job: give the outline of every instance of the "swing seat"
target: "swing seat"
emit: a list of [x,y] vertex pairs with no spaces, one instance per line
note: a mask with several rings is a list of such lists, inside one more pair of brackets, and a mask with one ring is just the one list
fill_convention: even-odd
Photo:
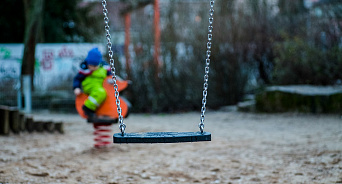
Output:
[[[107,93],[107,95],[106,99],[96,111],[95,113],[96,113],[97,118],[95,118],[93,122],[88,122],[91,123],[99,123],[110,124],[117,123],[118,121],[118,116],[116,103],[116,99],[114,95],[115,91],[113,87],[112,80],[111,76],[109,76],[104,80],[103,84],[103,88],[104,87]],[[87,119],[87,117],[82,109],[82,107],[85,101],[88,97],[88,95],[81,93],[80,95],[76,96],[75,103],[76,109],[79,115],[83,118]],[[122,110],[122,115],[123,117],[127,117],[129,112],[130,104],[125,98],[121,97],[119,97],[120,101],[120,105]],[[128,81],[120,80],[122,79],[117,79],[118,89],[119,92],[127,88],[128,86]]]
[[204,133],[198,132],[145,132],[141,133],[124,133],[124,135],[120,134],[122,133],[117,133],[113,135],[113,142],[116,143],[170,143],[189,142],[210,141],[211,141],[211,133],[207,132],[202,132]]

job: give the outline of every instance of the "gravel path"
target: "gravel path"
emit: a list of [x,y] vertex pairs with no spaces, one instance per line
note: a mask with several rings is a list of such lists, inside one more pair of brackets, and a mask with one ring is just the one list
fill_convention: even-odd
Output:
[[[63,121],[65,126],[65,134],[53,133],[22,133],[18,135],[0,136],[0,183],[92,183],[123,184],[128,183],[137,184],[144,183],[148,184],[175,183],[179,184],[200,183],[244,184],[293,183],[323,184],[342,183],[342,121],[338,115],[315,115],[288,113],[284,114],[260,114],[217,111],[209,111],[206,115],[206,125],[205,130],[212,133],[212,142],[165,144],[125,144],[117,145],[111,144],[108,148],[100,149],[93,148],[93,127],[77,115],[65,114],[34,114],[34,119],[52,119],[56,121]],[[156,115],[142,114],[131,114],[125,121],[127,127],[126,132],[159,131],[198,131],[197,125],[200,117],[200,113],[191,112],[179,114],[160,114]],[[118,132],[117,125],[113,125],[113,132]]]

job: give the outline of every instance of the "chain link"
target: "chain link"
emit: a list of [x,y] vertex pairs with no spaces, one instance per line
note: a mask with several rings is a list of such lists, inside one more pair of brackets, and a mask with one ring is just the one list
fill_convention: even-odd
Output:
[[213,23],[214,5],[214,0],[210,0],[209,20],[208,32],[207,47],[205,65],[204,83],[203,86],[203,95],[201,112],[201,116],[199,126],[201,133],[203,133],[204,129],[205,113],[206,109],[207,97],[208,84],[209,76],[209,70],[211,51],[212,42],[213,28]]
[[119,94],[117,82],[117,78],[116,76],[114,63],[111,38],[110,32],[109,21],[108,15],[107,4],[106,0],[102,0],[103,11],[104,17],[105,28],[106,34],[107,43],[108,53],[110,60],[110,64],[112,75],[113,85],[115,92],[116,103],[117,109],[118,114],[119,128],[123,136],[126,126],[123,122],[122,110],[120,104]]

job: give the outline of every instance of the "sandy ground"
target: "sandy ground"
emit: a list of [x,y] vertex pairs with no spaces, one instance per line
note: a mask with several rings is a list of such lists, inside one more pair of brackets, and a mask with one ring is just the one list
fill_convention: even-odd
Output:
[[[206,115],[206,124],[205,131],[212,133],[212,142],[164,144],[111,144],[107,149],[93,149],[94,142],[93,127],[77,115],[65,114],[52,114],[42,113],[33,115],[35,119],[51,119],[65,122],[65,134],[53,133],[22,133],[18,135],[0,136],[0,183],[100,183],[115,184],[128,183],[137,184],[144,183],[148,184],[175,183],[179,184],[200,183],[221,183],[225,184],[252,183],[298,183],[319,184],[342,183],[342,119],[337,115],[279,114],[260,114],[218,111],[208,111]],[[200,113],[190,112],[191,113],[150,115],[146,114],[132,114],[124,121],[127,125],[126,132],[157,131],[198,131],[197,125],[199,120]],[[118,125],[113,125],[111,130],[118,133]]]

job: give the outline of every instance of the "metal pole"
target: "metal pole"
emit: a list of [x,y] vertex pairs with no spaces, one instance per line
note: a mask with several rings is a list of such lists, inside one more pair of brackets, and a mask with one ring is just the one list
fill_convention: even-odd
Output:
[[18,91],[17,89],[17,107],[20,111],[22,108],[22,96],[20,88]]
[[21,82],[20,78],[18,78],[17,83],[15,87],[15,88],[17,91],[17,108],[20,110],[22,110],[22,95],[21,86]]
[[24,111],[27,113],[31,113],[32,111],[32,97],[31,80],[31,76],[29,75],[24,75],[23,78],[23,91],[25,99],[25,107]]
[[160,46],[160,39],[161,35],[160,28],[160,19],[159,0],[155,0],[154,3],[154,40],[154,61],[156,69],[156,78],[157,78],[159,74],[160,60],[159,62]]
[[126,66],[127,78],[130,79],[131,79],[131,60],[129,52],[130,36],[131,19],[130,13],[126,13],[125,16],[125,40],[124,49],[126,61]]

